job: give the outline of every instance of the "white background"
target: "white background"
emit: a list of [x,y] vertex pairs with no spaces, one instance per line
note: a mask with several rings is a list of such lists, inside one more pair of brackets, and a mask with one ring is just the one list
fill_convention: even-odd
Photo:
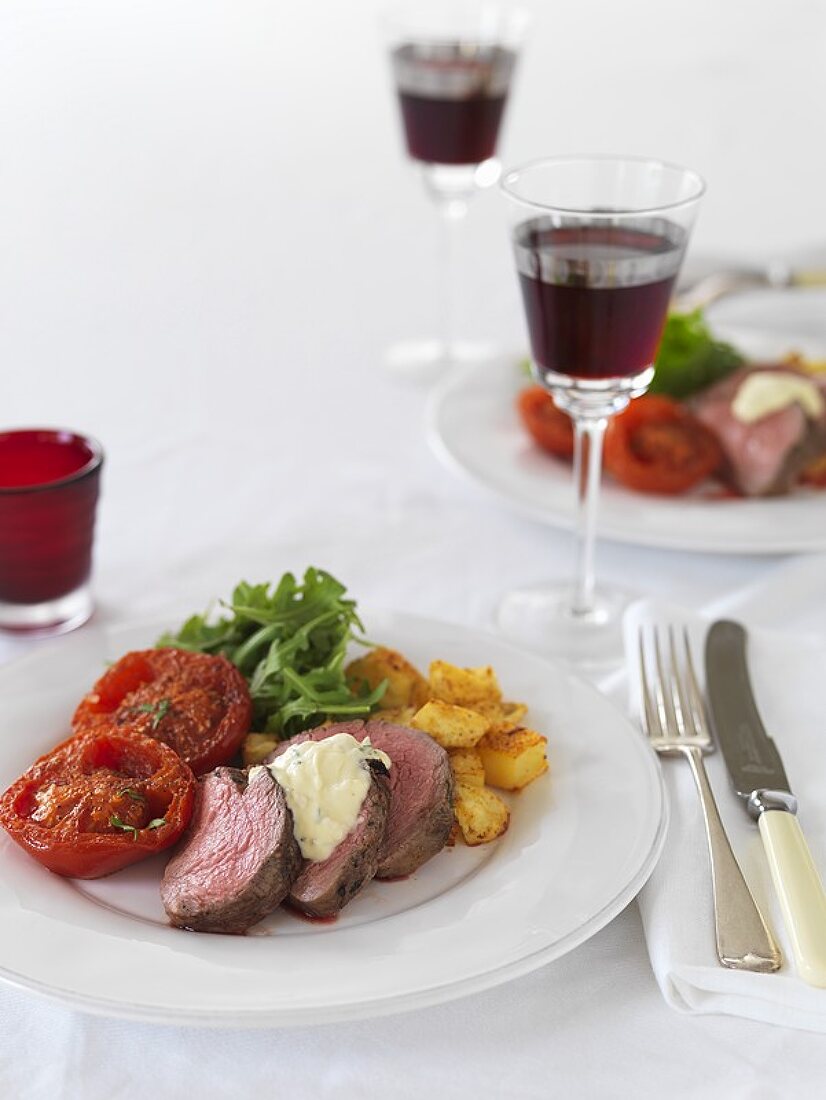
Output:
[[[76,374],[79,389],[89,365],[106,362],[112,375],[108,403],[117,404],[119,381],[130,377],[138,398],[135,428],[166,423],[169,412],[147,397],[148,379],[175,369],[212,382],[253,364],[290,377],[312,369],[320,386],[373,360],[390,337],[419,334],[435,324],[436,310],[426,285],[435,262],[433,217],[404,158],[373,2],[162,0],[123,3],[5,0],[0,9],[0,285],[6,409],[23,419],[43,410],[42,396],[26,401],[33,380],[54,371]],[[826,101],[826,5],[820,0],[620,0],[556,0],[533,4],[533,24],[506,119],[501,152],[506,163],[558,152],[607,151],[660,156],[694,166],[710,186],[695,237],[695,253],[745,254],[767,260],[825,245],[823,106]],[[497,194],[480,197],[470,224],[466,329],[501,342],[521,340],[522,328]]]
[[[6,0],[0,7],[0,341],[3,422],[66,424],[98,434],[109,452],[102,530],[131,557],[162,561],[172,548],[196,552],[208,542],[228,542],[251,503],[250,465],[268,465],[273,497],[257,501],[255,539],[289,536],[289,514],[308,469],[297,443],[318,448],[318,436],[336,442],[336,477],[326,485],[329,509],[343,506],[350,476],[383,499],[401,488],[390,471],[421,469],[406,449],[416,398],[388,386],[380,365],[383,350],[392,339],[432,334],[437,326],[437,227],[413,167],[405,161],[374,4],[359,2],[54,2]],[[533,5],[534,21],[506,119],[502,152],[506,163],[554,152],[596,150],[658,155],[695,166],[710,183],[692,252],[769,259],[826,249],[823,191],[826,163],[822,116],[826,93],[826,5],[821,0],[672,2],[565,0]],[[465,236],[464,333],[507,347],[523,347],[524,331],[498,193],[489,191],[472,208]],[[168,477],[147,485],[143,465],[151,460],[167,464]],[[232,474],[235,488],[216,505],[214,483]],[[174,519],[185,495],[190,513],[186,526]]]
[[[372,2],[54,2],[1,0],[0,22],[0,420],[5,424],[61,424],[95,433],[107,451],[95,571],[100,614],[117,621],[168,607],[198,608],[241,576],[260,580],[312,562],[337,571],[362,600],[484,625],[501,588],[567,568],[568,539],[507,515],[438,468],[421,438],[422,393],[390,382],[381,367],[382,349],[396,337],[430,334],[436,323],[436,227],[415,172],[405,160]],[[720,1018],[686,1020],[664,1007],[651,975],[634,908],[589,944],[531,978],[451,1007],[365,1027],[257,1036],[216,1036],[94,1021],[0,988],[0,1091],[9,1096],[126,1097],[152,1095],[234,1096],[288,1078],[291,1096],[355,1096],[382,1093],[491,1096],[604,1095],[755,1097],[816,1095],[826,1059],[821,1038]],[[693,254],[775,259],[825,251],[823,106],[826,101],[826,5],[821,0],[559,1],[534,4],[534,23],[505,122],[501,153],[508,163],[556,152],[609,151],[656,155],[693,165],[709,180]],[[464,327],[468,335],[520,349],[524,335],[498,194],[488,191],[472,207],[465,238]],[[599,566],[605,577],[645,579],[645,589],[695,604],[770,574],[777,562],[602,547]]]

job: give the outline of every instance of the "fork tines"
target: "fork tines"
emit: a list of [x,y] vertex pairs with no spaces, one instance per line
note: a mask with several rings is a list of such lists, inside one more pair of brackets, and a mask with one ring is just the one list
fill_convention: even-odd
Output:
[[[680,740],[683,745],[688,741],[706,748],[710,747],[710,736],[691,652],[687,628],[680,630],[682,645],[678,643],[674,626],[668,625],[668,661],[664,660],[660,628],[640,626],[639,636],[640,670],[643,720],[644,730],[652,740],[663,742]],[[646,632],[650,632],[650,643],[646,645]]]

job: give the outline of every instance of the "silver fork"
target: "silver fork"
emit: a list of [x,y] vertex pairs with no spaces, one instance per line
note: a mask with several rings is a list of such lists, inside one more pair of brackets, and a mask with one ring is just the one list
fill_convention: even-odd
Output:
[[687,630],[682,631],[682,659],[678,658],[674,627],[668,627],[668,661],[666,666],[657,628],[652,626],[648,657],[646,653],[645,628],[641,628],[639,638],[643,725],[657,754],[685,756],[689,762],[702,804],[712,876],[716,946],[719,961],[724,967],[768,973],[777,970],[781,961],[780,952],[757,906],[734,855],[723,826],[703,761],[703,755],[714,748],[693,664]]

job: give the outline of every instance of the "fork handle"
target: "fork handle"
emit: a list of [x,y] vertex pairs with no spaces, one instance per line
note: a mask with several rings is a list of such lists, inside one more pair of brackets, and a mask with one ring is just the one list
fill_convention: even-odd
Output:
[[718,958],[723,966],[747,971],[770,972],[778,969],[781,961],[780,951],[758,908],[735,857],[724,829],[709,781],[700,748],[692,746],[683,749],[690,763],[701,801],[709,850],[713,891],[716,946]]

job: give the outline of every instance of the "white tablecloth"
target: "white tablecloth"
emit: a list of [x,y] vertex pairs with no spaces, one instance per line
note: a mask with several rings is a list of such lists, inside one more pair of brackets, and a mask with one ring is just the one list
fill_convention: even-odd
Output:
[[[315,563],[337,574],[361,601],[487,626],[497,597],[509,585],[534,582],[569,568],[569,537],[513,517],[439,468],[422,438],[423,392],[393,384],[380,370],[381,351],[393,336],[421,334],[435,317],[433,218],[401,153],[369,5],[309,4],[303,16],[266,4],[8,4],[2,16],[0,307],[3,319],[3,424],[65,424],[98,435],[107,450],[94,580],[100,616],[112,622],[201,606],[240,578],[265,579]],[[664,1005],[653,978],[634,905],[607,928],[563,960],[498,989],[439,1008],[371,1022],[300,1030],[222,1033],[93,1019],[0,984],[0,1095],[21,1100],[268,1096],[341,1097],[721,1096],[744,1098],[821,1094],[826,1055],[821,1037],[732,1019],[679,1017]],[[552,90],[551,75],[567,62],[552,17],[542,9],[511,122],[511,148],[520,158],[567,146],[654,151],[720,174],[720,196],[735,194],[723,121],[689,132],[673,125],[699,96],[716,120],[720,95],[737,102],[765,84],[759,57],[774,57],[776,25],[795,38],[783,58],[813,51],[823,20],[802,0],[756,15],[747,32],[758,59],[750,68],[735,45],[745,28],[723,25],[724,38],[688,24],[675,67],[705,73],[698,90],[679,85],[680,103],[650,104],[655,52],[643,35],[634,61],[611,71],[609,46],[592,62],[607,81],[638,71],[626,113],[594,114],[603,98],[585,99],[578,124]],[[605,544],[598,555],[601,576],[695,607],[750,585],[781,582],[784,560],[686,554]],[[517,348],[524,339],[497,196],[481,195],[468,224],[464,315],[467,329]],[[739,207],[740,229],[710,196],[705,246],[750,247],[754,221],[786,174]],[[801,171],[793,222],[762,219],[771,249],[800,242],[822,207],[810,171]],[[812,102],[819,76],[794,66],[796,102]],[[561,30],[592,50],[591,33],[572,5]],[[658,19],[662,5],[633,0],[628,25]],[[550,136],[539,101],[552,104],[561,129]],[[771,113],[744,122],[762,137]],[[4,660],[27,646],[3,641]],[[776,147],[785,149],[786,111]],[[555,65],[543,66],[544,41]]]

